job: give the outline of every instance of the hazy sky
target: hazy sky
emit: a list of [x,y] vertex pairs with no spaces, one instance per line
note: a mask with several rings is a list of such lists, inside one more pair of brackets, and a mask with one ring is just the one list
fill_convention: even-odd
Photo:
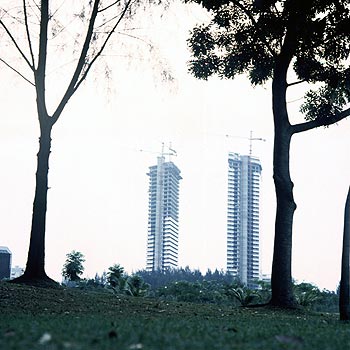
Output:
[[[274,232],[275,198],[272,174],[273,129],[270,86],[252,88],[244,76],[232,81],[221,81],[215,77],[207,81],[197,81],[187,73],[188,52],[185,45],[191,27],[205,17],[199,10],[172,7],[162,15],[147,16],[133,33],[154,44],[154,49],[150,53],[145,42],[117,35],[124,45],[110,48],[105,58],[112,73],[110,79],[106,81],[103,65],[99,66],[71,100],[54,128],[50,162],[46,244],[46,270],[51,277],[60,280],[66,253],[74,249],[82,252],[86,258],[84,276],[93,277],[96,272],[101,273],[114,263],[119,263],[129,272],[145,268],[148,209],[148,167],[156,164],[157,153],[161,151],[161,142],[171,143],[179,156],[172,159],[181,170],[179,259],[180,265],[202,269],[226,269],[227,155],[229,151],[247,154],[249,147],[249,140],[224,135],[248,137],[250,131],[268,141],[253,143],[253,154],[260,157],[263,169],[261,192],[261,268],[263,273],[270,273]],[[350,122],[346,120],[327,129],[319,129],[295,136],[292,142],[291,157],[291,172],[295,187],[295,199],[298,206],[295,216],[293,250],[293,276],[298,280],[316,283],[320,287],[334,290],[340,278],[340,258],[343,223],[343,208],[350,180],[350,165],[348,159]],[[0,194],[0,245],[8,246],[13,254],[13,265],[25,266],[29,240],[35,181],[36,155],[38,148],[38,126],[33,89],[1,65],[0,101],[2,112],[0,118]],[[292,121],[303,121],[298,109],[302,92],[295,87],[288,97]],[[48,89],[54,99],[62,82],[58,77]],[[175,78],[172,82],[162,82],[159,72],[165,69]]]

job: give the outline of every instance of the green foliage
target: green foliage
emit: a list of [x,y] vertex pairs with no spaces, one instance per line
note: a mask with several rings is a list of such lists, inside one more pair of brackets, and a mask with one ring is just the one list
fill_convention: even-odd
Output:
[[100,276],[97,272],[95,275],[95,278],[94,279],[95,283],[99,286],[105,286],[107,283],[107,273],[104,271]]
[[256,303],[261,299],[261,297],[258,291],[249,289],[250,288],[243,287],[241,288],[230,288],[228,291],[228,295],[238,300],[241,306],[247,306],[251,304]]
[[63,277],[64,277],[70,281],[79,281],[80,279],[80,275],[83,273],[84,269],[83,263],[85,260],[84,255],[80,252],[73,250],[73,251],[67,254],[66,255],[66,261],[63,267],[62,272]]
[[156,297],[163,298],[169,300],[173,300],[186,302],[205,303],[220,303],[227,300],[224,288],[222,284],[213,281],[195,282],[195,283],[184,281],[170,283],[168,286],[160,287],[156,292]]
[[337,294],[333,291],[326,290],[322,290],[319,295],[319,298],[311,305],[311,309],[315,311],[323,312],[336,313],[338,312],[338,305],[339,299]]
[[318,287],[310,283],[303,282],[303,283],[293,285],[293,288],[296,299],[300,306],[304,307],[310,310],[322,312],[329,312],[334,313],[338,312],[338,295],[333,291],[325,290],[325,289],[321,291]]
[[149,292],[150,286],[148,283],[145,283],[142,277],[136,274],[129,276],[124,272],[124,268],[119,264],[115,264],[109,268],[107,274],[107,281],[109,286],[115,293],[120,294],[125,294],[130,296],[141,297],[147,296]]
[[114,264],[113,266],[109,267],[107,274],[107,281],[108,283],[114,291],[119,292],[123,292],[125,287],[127,276],[124,271],[124,268],[118,264]]
[[339,114],[342,110],[345,105],[349,102],[350,93],[350,89],[344,89],[338,86],[332,88],[328,87],[322,87],[315,91],[311,90],[306,93],[305,98],[305,103],[301,107],[301,112],[305,114],[305,120],[313,120],[325,118]]
[[257,289],[259,293],[260,297],[260,302],[264,304],[269,302],[270,301],[272,292],[271,287],[271,282],[264,281],[262,280],[257,280],[256,283],[258,287]]
[[[154,297],[167,300],[201,303],[231,304],[246,306],[253,304],[263,304],[268,303],[271,297],[271,282],[256,280],[257,289],[249,289],[236,280],[230,284],[220,280],[204,281],[195,282],[183,281],[172,282],[164,286],[158,287],[152,295]],[[299,305],[315,311],[330,312],[337,312],[338,298],[335,292],[325,290],[321,291],[314,285],[307,283],[300,283],[293,286],[296,299]]]
[[[310,2],[301,0],[287,1],[250,0],[230,1],[192,0],[209,10],[210,19],[209,23],[198,25],[193,29],[187,43],[192,53],[192,58],[189,63],[189,70],[196,78],[205,79],[214,74],[222,78],[232,78],[240,74],[246,74],[253,85],[262,84],[272,78],[276,61],[289,56],[293,59],[293,70],[299,81],[312,84],[312,89],[306,93],[304,103],[301,108],[307,120],[320,120],[326,125],[334,122],[332,118],[341,112],[350,101],[350,10],[349,1],[316,1]],[[282,46],[287,34],[292,38],[290,46],[282,52]]]
[[[233,3],[224,3],[220,6],[215,8],[211,13],[211,22],[207,25],[200,25],[194,28],[188,41],[189,45],[194,57],[190,62],[189,66],[190,72],[198,78],[207,79],[211,74],[216,74],[223,78],[233,78],[239,74],[248,73],[251,81],[254,85],[262,83],[271,77],[273,68],[274,58],[269,48],[262,43],[266,41],[270,42],[271,48],[277,46],[281,34],[282,18],[274,16],[258,16],[259,13],[249,2],[245,1],[245,5],[251,15],[247,15],[241,8]],[[259,20],[256,26],[251,25],[249,21],[250,16],[253,18],[257,17]],[[260,38],[262,30],[265,37],[263,42]],[[208,6],[208,4],[203,4],[203,6]]]
[[192,270],[188,267],[183,268],[170,269],[163,271],[137,271],[136,274],[142,277],[150,286],[150,295],[169,300],[187,301],[201,303],[219,303],[230,302],[226,294],[226,289],[233,284],[236,286],[240,285],[237,279],[230,274],[220,270],[211,271],[209,268],[204,275],[198,270]]
[[235,277],[234,277],[226,272],[217,270],[211,271],[209,268],[204,275],[198,270],[191,270],[188,266],[184,268],[168,269],[164,271],[152,271],[140,270],[135,273],[142,277],[144,281],[150,284],[152,289],[155,290],[159,288],[176,282],[183,281],[192,282],[190,283],[209,281],[213,281],[224,284],[229,284],[235,282]]
[[300,283],[302,284],[295,285],[294,288],[294,294],[298,303],[302,306],[309,307],[313,305],[317,301],[321,298],[321,293],[317,287],[309,283]]
[[[73,284],[74,288],[74,289],[96,291],[102,291],[105,289],[105,285],[100,283],[100,282],[95,279],[87,279],[83,278]],[[69,283],[68,286],[69,287],[70,287]]]
[[144,282],[141,276],[136,275],[134,274],[126,279],[126,283],[124,288],[125,294],[136,297],[142,297],[147,296],[150,288],[150,285]]

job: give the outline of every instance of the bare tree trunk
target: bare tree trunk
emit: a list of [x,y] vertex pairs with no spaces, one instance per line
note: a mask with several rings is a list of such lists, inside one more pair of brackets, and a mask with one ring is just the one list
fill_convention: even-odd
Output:
[[290,132],[284,132],[280,130],[275,133],[274,160],[274,179],[277,203],[277,207],[275,225],[275,233],[273,259],[271,280],[272,296],[270,304],[276,306],[289,308],[293,308],[297,305],[293,294],[291,269],[292,253],[292,238],[293,218],[296,207],[293,196],[293,184],[290,177],[289,166],[289,152],[291,137]]
[[340,320],[350,320],[350,283],[350,187],[349,189],[345,205],[344,218],[343,243],[342,257],[341,266],[341,278],[340,287],[339,306]]
[[37,155],[36,185],[33,206],[32,225],[31,229],[30,244],[28,254],[26,269],[23,275],[12,281],[16,282],[53,281],[46,275],[45,268],[45,240],[46,222],[47,200],[48,182],[49,160],[51,145],[51,136],[52,124],[47,116],[40,119],[40,128],[39,151]]

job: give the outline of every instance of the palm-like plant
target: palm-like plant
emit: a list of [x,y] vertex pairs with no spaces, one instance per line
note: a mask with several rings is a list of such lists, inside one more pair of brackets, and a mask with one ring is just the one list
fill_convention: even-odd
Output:
[[126,283],[124,289],[125,293],[132,296],[139,297],[145,296],[149,293],[150,286],[149,284],[144,282],[141,276],[136,275],[132,275],[126,279]]
[[315,286],[309,283],[300,283],[302,284],[295,285],[293,291],[294,289],[295,298],[299,305],[307,307],[310,306],[320,299],[321,295],[319,289]]
[[125,288],[126,280],[127,276],[125,274],[124,269],[121,265],[117,264],[112,265],[114,266],[109,267],[107,274],[107,281],[114,291],[119,292],[123,292],[124,288]]
[[247,306],[257,300],[261,298],[260,294],[256,291],[245,287],[240,287],[236,288],[232,288],[228,290],[228,295],[233,297],[238,300],[242,307],[243,306]]

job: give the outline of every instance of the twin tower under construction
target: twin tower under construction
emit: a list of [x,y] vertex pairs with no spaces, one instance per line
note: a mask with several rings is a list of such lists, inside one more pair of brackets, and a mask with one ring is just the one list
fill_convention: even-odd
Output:
[[[254,285],[254,280],[259,279],[259,205],[261,172],[262,168],[259,159],[250,155],[240,155],[236,153],[229,153],[227,169],[228,178],[227,197],[227,272],[239,278],[241,282],[249,287]],[[148,227],[147,255],[146,270],[151,271],[161,271],[178,267],[179,213],[179,185],[182,178],[178,167],[171,161],[165,161],[165,157],[162,153],[157,160],[157,165],[151,166],[148,173],[149,179],[149,204]]]

